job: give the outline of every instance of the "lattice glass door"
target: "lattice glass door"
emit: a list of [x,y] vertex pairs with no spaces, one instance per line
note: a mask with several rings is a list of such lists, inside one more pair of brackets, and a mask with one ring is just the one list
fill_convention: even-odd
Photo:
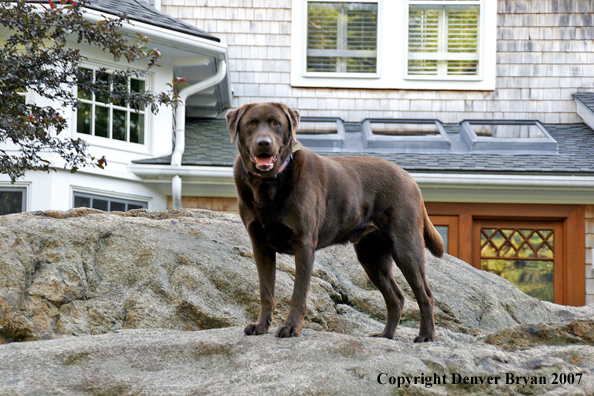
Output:
[[508,280],[526,293],[539,299],[554,302],[556,293],[561,284],[560,279],[555,279],[563,275],[557,270],[555,264],[560,256],[562,229],[561,223],[555,222],[490,221],[478,221],[475,227],[475,233],[479,233],[479,242],[474,250],[477,252],[479,268],[496,274]]

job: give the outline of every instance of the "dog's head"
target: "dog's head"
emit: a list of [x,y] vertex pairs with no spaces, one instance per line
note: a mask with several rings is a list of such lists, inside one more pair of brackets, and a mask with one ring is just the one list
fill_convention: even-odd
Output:
[[291,154],[300,117],[299,112],[290,108],[282,103],[269,103],[248,103],[237,109],[229,112],[226,117],[232,143],[237,140],[238,148],[244,164],[248,171],[270,177],[278,173],[281,166]]

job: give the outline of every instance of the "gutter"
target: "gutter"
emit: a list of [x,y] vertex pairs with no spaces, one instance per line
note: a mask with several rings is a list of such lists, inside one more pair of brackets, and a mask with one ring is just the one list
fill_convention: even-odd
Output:
[[[227,45],[215,41],[168,29],[134,20],[132,24],[123,24],[120,30],[131,35],[137,39],[137,33],[150,38],[151,42],[171,45],[176,48],[191,52],[197,52],[217,57],[217,59],[226,59],[227,55]],[[105,19],[105,13],[86,8],[85,18],[92,22],[96,23]],[[111,17],[116,17],[112,13]]]
[[594,190],[594,176],[573,176],[535,175],[519,175],[499,174],[495,175],[485,174],[442,174],[420,173],[410,173],[419,185],[427,186],[433,188],[442,186],[466,188],[474,186],[479,187],[484,187],[524,189],[546,188],[559,189],[573,189]]
[[155,165],[135,164],[133,163],[128,165],[127,169],[131,172],[147,181],[151,179],[170,179],[173,177],[178,176],[189,179],[207,182],[220,182],[234,184],[233,171],[233,167],[211,166],[186,166]]
[[178,170],[172,178],[172,192],[173,208],[178,209],[182,208],[182,184],[180,175],[182,166],[182,158],[185,147],[185,132],[186,102],[188,97],[199,92],[210,88],[220,83],[226,77],[227,65],[225,60],[217,60],[217,70],[216,74],[209,78],[184,89],[179,93],[180,99],[175,112],[175,144],[171,159],[171,165],[170,169],[174,169]]
[[[446,187],[451,188],[469,188],[476,187],[505,189],[509,188],[526,190],[543,188],[550,189],[581,190],[594,191],[594,176],[566,176],[508,175],[504,174],[492,175],[484,174],[476,175],[458,174],[410,173],[417,183],[423,187],[430,188]],[[127,169],[147,181],[147,179],[168,179],[176,175],[196,181],[213,182],[221,182],[234,184],[233,170],[232,166],[182,166],[130,164]]]

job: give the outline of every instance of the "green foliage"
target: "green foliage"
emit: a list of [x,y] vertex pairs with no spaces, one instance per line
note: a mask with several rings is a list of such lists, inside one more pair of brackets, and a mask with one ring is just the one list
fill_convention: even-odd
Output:
[[[139,77],[151,67],[157,66],[161,55],[160,50],[148,48],[149,38],[138,34],[139,39],[131,43],[119,32],[119,28],[128,21],[124,15],[114,18],[106,18],[97,23],[84,19],[84,0],[77,2],[70,0],[61,0],[58,5],[49,0],[46,6],[19,0],[15,2],[0,2],[0,32],[7,32],[0,40],[0,143],[13,143],[18,149],[17,153],[0,150],[0,173],[8,174],[13,182],[28,170],[52,170],[50,163],[39,155],[41,151],[58,153],[64,160],[66,167],[74,171],[88,165],[104,168],[105,158],[97,160],[89,155],[86,142],[81,139],[74,139],[59,135],[69,127],[66,120],[57,108],[27,103],[21,93],[34,91],[36,96],[53,100],[64,107],[82,107],[74,93],[73,87],[107,97],[113,102],[126,103],[137,109],[146,106],[155,114],[160,104],[175,104],[176,98],[171,96],[171,92],[152,93],[124,89],[110,89],[110,83],[89,80],[84,69],[79,67],[86,59],[79,50],[68,44],[68,40],[97,47],[112,55],[115,61],[122,59],[132,62],[140,60],[146,61],[144,70],[110,70],[109,74],[115,88],[118,82],[127,81],[131,77]],[[98,71],[106,73],[105,68]]]

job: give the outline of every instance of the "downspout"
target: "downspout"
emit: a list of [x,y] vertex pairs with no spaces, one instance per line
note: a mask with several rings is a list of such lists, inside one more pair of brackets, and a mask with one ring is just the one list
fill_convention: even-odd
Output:
[[[225,78],[227,67],[225,60],[217,60],[217,73],[213,76],[207,79],[183,89],[179,94],[180,98],[175,114],[175,145],[171,160],[171,167],[180,167],[185,147],[185,129],[186,107],[186,102],[189,96],[212,87],[220,83]],[[182,209],[182,179],[177,173],[172,180],[172,193],[173,209]]]

